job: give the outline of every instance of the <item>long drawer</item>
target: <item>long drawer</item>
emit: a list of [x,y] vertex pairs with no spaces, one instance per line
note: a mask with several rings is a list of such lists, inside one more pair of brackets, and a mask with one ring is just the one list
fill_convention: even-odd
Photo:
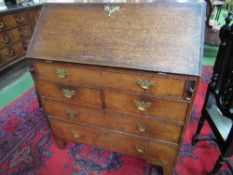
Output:
[[141,96],[128,94],[121,93],[120,95],[118,91],[109,90],[105,90],[105,99],[106,107],[117,111],[127,112],[131,113],[144,115],[157,117],[165,119],[177,121],[184,122],[184,121],[186,117],[189,105],[189,103],[181,101],[162,99],[150,97],[146,97],[142,95]]
[[56,101],[47,99],[42,100],[43,105],[46,115],[56,117],[72,122],[86,123],[88,124],[95,125],[112,130],[134,134],[153,139],[153,138],[175,143],[178,144],[179,142],[181,132],[183,127],[182,126],[174,125],[170,123],[154,120],[146,119],[142,117],[135,117],[128,115],[117,114],[106,112],[91,108],[87,108],[79,106],[61,102]]
[[141,158],[147,159],[149,161],[155,162],[159,165],[173,165],[175,161],[178,148],[177,146],[170,145],[144,139],[136,137],[129,136],[124,134],[120,134],[115,132],[111,132],[106,130],[102,130],[98,128],[87,126],[71,124],[66,123],[56,120],[50,119],[50,124],[54,133],[56,137],[77,142],[82,143],[93,145],[109,150],[116,151],[122,153],[127,154]]
[[46,81],[40,80],[36,80],[36,82],[35,82],[37,90],[40,96],[46,97],[59,99],[60,100],[66,102],[81,104],[91,105],[95,106],[100,107],[102,106],[101,99],[101,95],[100,90],[95,89],[91,88],[84,88],[73,86],[62,84],[56,84]]
[[187,78],[186,76],[162,75],[155,74],[142,72],[140,71],[124,70],[113,68],[112,69],[101,67],[86,66],[78,64],[74,65],[63,63],[59,63],[51,62],[53,63],[38,61],[33,63],[34,65],[36,74],[39,78],[59,83],[68,83],[76,85],[83,85],[96,86],[100,87],[109,88],[120,89],[126,91],[134,91],[132,92],[151,94],[165,96],[171,96],[178,97],[182,98],[185,90],[185,85]]

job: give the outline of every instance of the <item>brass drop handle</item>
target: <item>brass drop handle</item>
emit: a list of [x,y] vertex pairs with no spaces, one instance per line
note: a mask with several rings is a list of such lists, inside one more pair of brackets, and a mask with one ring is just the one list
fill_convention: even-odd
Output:
[[29,33],[25,30],[23,31],[21,31],[20,34],[22,37],[26,37],[28,34]]
[[0,29],[4,29],[4,24],[1,20],[0,25]]
[[75,90],[67,89],[62,89],[63,95],[67,98],[72,98],[76,95],[76,91]]
[[15,54],[14,50],[10,49],[12,50],[9,50],[9,54],[8,52],[9,57],[13,57]]
[[142,153],[144,153],[148,150],[143,146],[135,145],[135,148],[137,152]]
[[80,132],[76,131],[72,131],[72,134],[74,138],[79,138],[82,134]]
[[138,84],[140,88],[147,90],[151,88],[149,87],[153,87],[155,84],[156,83],[152,80],[144,80],[140,79],[137,81],[137,85]]
[[134,104],[139,111],[145,111],[151,107],[151,102],[148,102],[135,100],[134,103]]
[[142,132],[146,132],[148,129],[149,128],[145,125],[141,124],[139,125],[136,126],[136,127],[138,131]]
[[70,109],[67,109],[66,111],[68,115],[72,118],[74,118],[79,114],[78,111]]
[[20,17],[16,18],[16,21],[19,23],[24,23],[24,17]]
[[64,79],[68,77],[68,74],[69,76],[68,70],[62,69],[56,69],[56,74],[58,78]]
[[8,44],[10,40],[8,36],[6,36],[1,39],[1,40],[4,44]]
[[114,6],[110,4],[109,5],[105,5],[104,8],[105,11],[108,12],[108,13],[109,18],[112,14],[120,10],[120,6]]

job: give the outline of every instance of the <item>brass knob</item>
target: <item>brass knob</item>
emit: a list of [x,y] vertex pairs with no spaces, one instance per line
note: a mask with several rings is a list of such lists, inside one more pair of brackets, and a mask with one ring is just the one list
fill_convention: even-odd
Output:
[[62,89],[63,95],[67,98],[72,98],[76,95],[76,91],[75,90],[67,89]]
[[148,102],[135,100],[134,103],[134,104],[139,111],[145,111],[149,108],[151,107],[151,102]]
[[144,153],[148,150],[143,146],[136,145],[135,148],[137,152],[142,153]]
[[16,21],[19,23],[24,23],[24,17],[20,17],[16,18]]
[[138,84],[140,88],[147,90],[151,87],[153,87],[155,84],[156,83],[152,80],[145,80],[139,79],[137,83]]
[[3,44],[8,44],[10,40],[8,36],[4,36],[6,37],[1,38],[1,42],[5,43]]
[[76,131],[72,131],[72,134],[74,138],[79,138],[82,134],[80,132]]
[[108,16],[110,16],[114,13],[120,10],[120,6],[114,6],[110,4],[109,5],[105,5],[104,8],[105,11],[108,12]]
[[9,57],[13,57],[15,54],[14,50],[11,49],[11,51],[10,49],[8,53]]
[[76,110],[68,109],[66,111],[68,115],[72,118],[74,118],[79,114]]
[[57,69],[56,72],[57,77],[63,79],[67,77],[68,77],[68,70],[61,69]]
[[0,29],[4,29],[4,24],[1,20],[0,25]]
[[146,132],[148,129],[149,128],[145,125],[137,125],[136,127],[138,131],[142,132]]

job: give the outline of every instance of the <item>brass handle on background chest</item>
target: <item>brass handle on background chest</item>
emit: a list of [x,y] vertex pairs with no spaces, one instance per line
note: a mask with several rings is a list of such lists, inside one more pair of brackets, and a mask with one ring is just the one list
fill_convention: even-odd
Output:
[[80,132],[76,131],[72,131],[72,134],[74,138],[79,138],[82,134]]
[[134,103],[134,104],[139,111],[145,111],[151,107],[151,102],[148,102],[135,100]]
[[139,79],[137,83],[138,84],[140,88],[147,90],[154,86],[155,84],[156,83],[152,80],[145,80]]
[[5,43],[3,44],[7,44],[11,41],[10,40],[8,36],[4,36],[6,37],[1,38],[1,42]]
[[16,18],[16,21],[19,23],[24,23],[24,17],[20,17]]
[[1,20],[0,25],[0,29],[4,29],[4,27],[5,27],[3,22]]
[[61,69],[57,69],[56,72],[57,77],[63,79],[68,77],[68,70]]
[[10,49],[8,53],[9,57],[13,57],[15,54],[14,50]]
[[62,89],[63,95],[67,98],[72,98],[76,95],[76,91],[75,90],[67,89]]
[[148,150],[143,146],[135,145],[135,148],[137,152],[142,153],[144,153]]
[[141,124],[139,125],[136,126],[136,127],[138,131],[142,132],[146,132],[148,129],[149,128],[145,125]]
[[72,118],[74,118],[79,114],[78,111],[70,109],[67,109],[66,111],[68,115]]
[[105,5],[104,8],[105,11],[108,12],[108,16],[110,16],[114,13],[120,10],[120,6],[116,6],[109,4],[110,5]]
[[28,31],[24,30],[23,29],[20,33],[21,37],[27,37],[28,35]]

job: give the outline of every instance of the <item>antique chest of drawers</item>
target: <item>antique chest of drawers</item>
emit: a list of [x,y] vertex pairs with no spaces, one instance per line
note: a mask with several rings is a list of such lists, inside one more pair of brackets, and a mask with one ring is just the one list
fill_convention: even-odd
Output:
[[14,9],[9,8],[9,9],[0,13],[0,70],[2,70],[14,63],[26,57],[25,56],[25,55],[35,24],[38,17],[41,6],[31,6],[27,7],[23,7],[13,8]]
[[170,3],[166,2],[134,2],[128,3],[118,3],[110,4],[100,3],[56,4],[46,4],[42,10],[27,53],[37,92],[48,121],[59,146],[63,147],[66,141],[79,142],[130,155],[145,159],[154,164],[162,166],[164,174],[172,174],[180,147],[185,127],[190,115],[199,79],[202,54],[205,4],[201,2]]

